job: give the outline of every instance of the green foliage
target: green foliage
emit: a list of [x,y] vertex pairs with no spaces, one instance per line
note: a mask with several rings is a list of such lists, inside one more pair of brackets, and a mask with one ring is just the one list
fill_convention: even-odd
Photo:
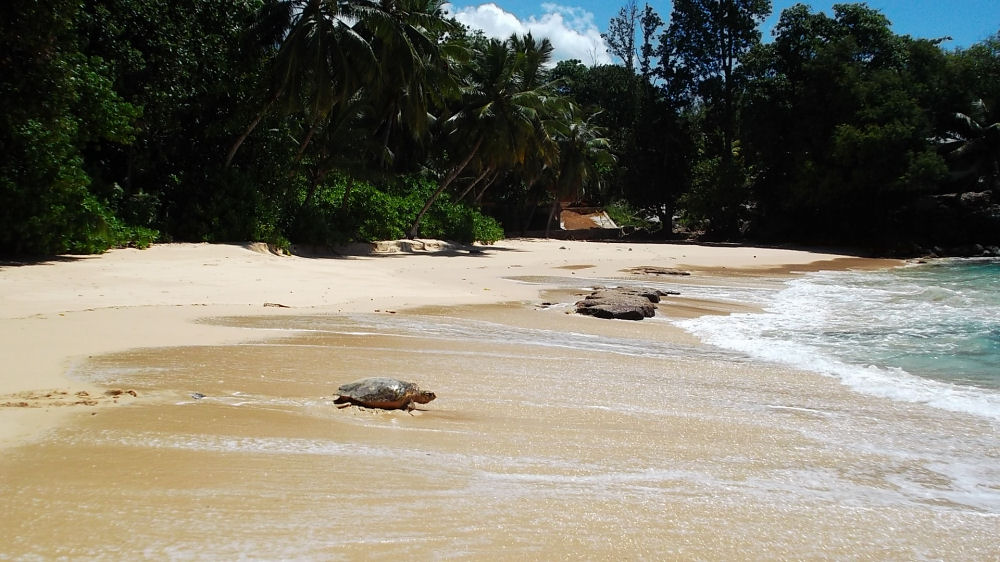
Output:
[[[419,236],[426,238],[436,238],[465,243],[480,242],[490,244],[502,239],[504,235],[503,229],[495,219],[485,216],[478,211],[463,204],[452,201],[448,195],[438,196],[434,204],[429,210],[421,224]],[[407,217],[410,222],[422,205],[437,188],[437,183],[426,177],[410,176],[403,178],[395,187],[396,197],[400,198],[399,208],[404,212],[410,213]]]
[[935,96],[927,91],[928,85],[943,84],[942,73],[948,68],[927,51],[927,45],[894,35],[885,16],[862,5],[836,5],[834,19],[799,6],[783,12],[773,44],[755,49],[747,69],[750,77],[746,126],[747,158],[756,163],[752,186],[754,232],[764,238],[844,243],[892,243],[888,238],[913,236],[892,223],[896,212],[937,188],[944,176],[944,162],[928,139],[934,137],[935,112],[926,109]]
[[137,108],[123,100],[113,89],[108,65],[100,58],[80,52],[81,41],[76,29],[77,4],[63,1],[49,10],[35,11],[31,2],[16,1],[6,7],[14,15],[0,23],[0,49],[8,55],[1,66],[0,107],[6,108],[0,119],[0,225],[0,248],[15,254],[42,254],[102,251],[112,246],[144,242],[153,234],[126,228],[109,213],[107,203],[93,187],[85,155],[99,143],[127,144],[134,140],[134,122],[140,114]]
[[631,204],[626,200],[617,200],[603,207],[605,211],[615,224],[621,227],[640,230],[650,233],[658,231],[664,226],[661,222],[649,220],[643,216],[642,212]]
[[[769,0],[677,0],[659,46],[652,41],[663,22],[651,7],[628,3],[609,33],[629,67],[563,61],[550,69],[551,43],[526,35],[495,41],[445,18],[440,0],[337,2],[306,0],[52,0],[42,10],[34,0],[9,0],[0,22],[0,248],[9,253],[97,252],[120,245],[146,246],[156,239],[222,241],[257,239],[286,248],[294,241],[320,244],[417,236],[490,242],[503,236],[499,223],[481,213],[479,205],[525,228],[538,205],[565,198],[624,202],[610,207],[622,224],[647,227],[639,217],[657,216],[665,226],[679,213],[688,224],[722,238],[756,237],[778,241],[856,243],[917,236],[920,222],[906,211],[936,193],[1000,188],[1000,35],[964,50],[944,51],[937,41],[896,36],[884,15],[862,4],[837,4],[830,17],[798,4],[782,13],[772,43],[761,44],[757,25],[771,8]],[[642,41],[638,75],[632,65],[638,29]]]
[[[333,245],[354,241],[390,240],[403,238],[423,204],[436,188],[436,184],[428,178],[417,176],[401,176],[380,187],[365,181],[352,181],[348,202],[342,202],[350,179],[339,176],[333,178],[321,187],[309,206],[301,209],[292,232],[295,242],[325,245]],[[439,198],[426,214],[419,233],[421,237],[442,239],[465,243],[479,242],[492,243],[504,237],[503,229],[495,220],[466,205],[454,202],[446,195]]]
[[421,230],[421,236],[428,238],[434,238],[450,240],[466,244],[477,242],[488,244],[492,244],[504,237],[503,227],[494,219],[484,215],[473,208],[449,201],[439,199],[423,223]]
[[[747,194],[742,181],[747,172],[738,168],[740,161],[732,157],[741,133],[741,114],[743,93],[746,81],[742,66],[749,53],[760,44],[761,35],[758,26],[771,12],[771,0],[675,0],[669,26],[661,38],[659,76],[666,81],[666,95],[670,103],[698,114],[700,129],[701,162],[691,162],[694,195],[688,201],[703,201],[707,198],[722,197],[717,213],[712,211],[712,206],[703,204],[691,211],[705,217],[713,236],[736,237],[744,228],[738,222],[740,215],[739,208],[748,202],[739,199]],[[704,181],[721,182],[708,186]]]

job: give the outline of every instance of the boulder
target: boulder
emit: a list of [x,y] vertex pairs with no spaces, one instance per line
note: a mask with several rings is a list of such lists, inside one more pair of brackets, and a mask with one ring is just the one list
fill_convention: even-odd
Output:
[[661,297],[680,293],[647,288],[598,288],[576,304],[576,313],[609,319],[638,320],[654,316],[656,308],[655,303],[660,302]]

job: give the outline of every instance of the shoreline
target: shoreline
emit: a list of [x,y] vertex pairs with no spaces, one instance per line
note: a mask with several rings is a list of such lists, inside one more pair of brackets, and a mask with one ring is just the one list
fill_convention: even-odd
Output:
[[[106,389],[71,378],[74,365],[90,357],[142,348],[234,344],[265,337],[261,333],[204,322],[205,318],[391,312],[421,308],[537,301],[552,286],[515,281],[525,277],[573,280],[573,276],[630,279],[644,278],[624,271],[639,266],[656,266],[687,270],[700,277],[777,277],[821,269],[888,267],[902,262],[769,248],[514,239],[468,250],[432,241],[377,244],[366,254],[356,245],[349,254],[331,257],[283,256],[270,253],[264,245],[163,244],[145,250],[123,249],[96,256],[65,257],[31,264],[0,267],[0,335],[4,342],[0,356],[7,368],[0,382],[0,415],[3,419],[0,448],[27,443],[66,422],[68,415],[83,409],[90,411],[132,400],[128,395],[104,396]],[[673,312],[684,316],[729,312],[730,304],[693,301],[682,297],[670,303]],[[659,275],[648,280],[665,281]]]
[[[324,261],[279,258],[229,246],[215,263],[216,247],[173,247],[154,254],[131,254],[108,270],[60,270],[57,282],[34,278],[7,310],[63,306],[52,294],[71,279],[78,309],[113,294],[126,306],[0,319],[0,326],[40,350],[57,349],[68,359],[49,358],[39,374],[93,382],[95,393],[80,397],[76,386],[39,396],[39,408],[3,408],[0,416],[34,410],[41,425],[6,448],[0,480],[10,510],[0,529],[7,556],[45,558],[158,557],[197,556],[228,559],[252,554],[275,559],[434,557],[445,551],[470,558],[654,557],[745,558],[926,558],[986,560],[996,557],[995,424],[970,416],[860,393],[821,373],[754,360],[704,343],[674,323],[677,318],[731,313],[737,303],[699,299],[693,295],[752,295],[783,287],[792,274],[753,276],[702,274],[649,280],[690,294],[659,310],[656,318],[637,322],[606,320],[571,313],[571,303],[593,283],[643,283],[625,270],[687,261],[734,270],[736,257],[665,255],[640,247],[513,241],[481,254],[430,254]],[[342,383],[372,375],[404,378],[438,394],[435,401],[412,412],[334,407],[333,395]],[[814,254],[769,256],[807,269]],[[164,301],[212,297],[217,304],[145,303],[154,296]],[[339,280],[335,296],[325,292],[332,276]],[[59,408],[55,401],[101,403]],[[742,261],[760,267],[752,251]],[[78,280],[97,284],[89,294]],[[302,305],[326,297],[325,306]],[[385,295],[372,289],[393,285]]]

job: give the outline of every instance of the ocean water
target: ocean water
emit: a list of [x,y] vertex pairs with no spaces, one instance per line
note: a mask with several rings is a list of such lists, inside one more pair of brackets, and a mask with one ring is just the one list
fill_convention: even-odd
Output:
[[776,289],[749,291],[712,289],[708,296],[752,302],[764,308],[764,313],[708,316],[682,321],[678,324],[713,345],[758,359],[799,367],[839,378],[847,385],[862,392],[1000,420],[1000,259],[945,259],[880,271],[847,271],[808,273]]

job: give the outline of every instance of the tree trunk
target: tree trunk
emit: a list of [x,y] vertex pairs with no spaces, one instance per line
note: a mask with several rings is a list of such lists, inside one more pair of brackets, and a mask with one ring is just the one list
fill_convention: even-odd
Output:
[[[385,158],[386,154],[389,150],[388,146],[392,127],[392,121],[390,117],[385,126],[385,131],[382,140],[382,145],[383,149],[379,157],[379,168],[385,168]],[[390,116],[394,113],[395,112],[391,112]],[[393,105],[394,109],[395,105]]]
[[413,224],[408,233],[408,238],[413,239],[417,237],[420,223],[426,213],[440,195],[461,172],[469,163],[478,151],[484,141],[482,136],[476,142],[473,148],[463,161],[455,168],[448,175],[437,190],[432,195],[418,214]]
[[484,183],[482,188],[479,191],[474,200],[474,204],[481,207],[481,201],[487,189],[496,182],[502,172],[498,172],[500,171],[494,173],[490,179]]
[[526,235],[536,212],[538,204],[537,198],[532,198],[527,203],[526,213],[521,214],[522,217],[526,216],[527,217],[520,220],[522,221],[520,230],[522,235]]
[[479,184],[491,170],[487,167],[462,193],[457,200],[462,201],[475,186]]
[[225,162],[224,167],[229,168],[236,153],[246,139],[252,132],[267,113],[271,107],[281,94],[281,89],[272,96],[272,97],[261,111],[257,115],[246,130],[235,142],[229,151]]
[[549,213],[546,225],[545,232],[545,237],[547,240],[550,236],[552,223],[554,218],[558,211],[560,206],[560,202],[557,197],[553,202]]
[[302,211],[309,206],[314,195],[317,190],[318,186],[323,180],[327,174],[329,170],[317,170],[313,177],[312,181],[302,205],[300,208],[299,215],[301,215]]
[[302,142],[298,151],[294,162],[297,164],[302,160],[305,151],[308,146],[309,145],[314,134],[319,125],[319,121],[315,120],[311,126]]

